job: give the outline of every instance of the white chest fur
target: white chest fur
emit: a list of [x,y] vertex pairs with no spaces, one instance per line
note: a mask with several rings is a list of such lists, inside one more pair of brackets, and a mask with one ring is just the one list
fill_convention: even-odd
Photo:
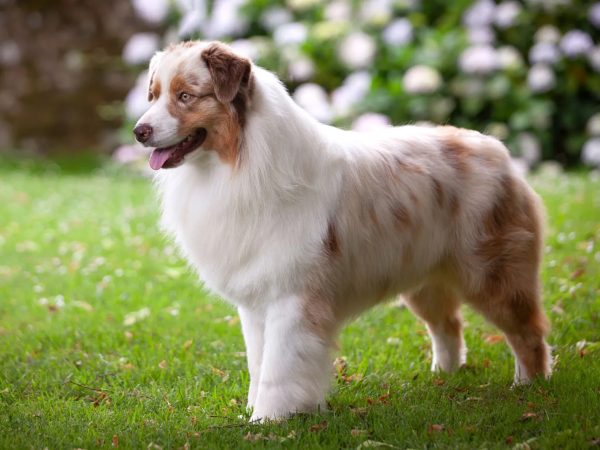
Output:
[[179,168],[159,174],[157,182],[163,206],[162,223],[167,232],[173,237],[187,259],[194,267],[208,288],[236,305],[251,306],[293,294],[301,290],[308,271],[313,268],[322,251],[322,241],[326,231],[336,193],[334,187],[322,185],[318,188],[306,188],[289,198],[267,198],[250,200],[239,192],[244,186],[230,168],[223,166],[216,170],[212,168],[209,174],[193,164],[187,164]]

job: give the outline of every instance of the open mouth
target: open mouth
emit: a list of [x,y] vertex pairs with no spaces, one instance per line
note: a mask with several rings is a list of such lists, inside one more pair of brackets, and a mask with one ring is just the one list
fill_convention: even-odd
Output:
[[205,128],[199,128],[178,143],[168,147],[154,149],[151,154],[149,162],[150,167],[154,170],[158,170],[162,168],[170,168],[178,166],[183,160],[186,154],[190,153],[202,144],[206,138],[207,132]]

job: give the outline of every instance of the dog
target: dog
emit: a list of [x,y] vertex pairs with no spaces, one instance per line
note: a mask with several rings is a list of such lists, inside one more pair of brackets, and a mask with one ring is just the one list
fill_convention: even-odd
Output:
[[504,332],[515,356],[515,383],[526,383],[535,377],[551,375],[551,356],[545,339],[549,326],[541,305],[539,271],[543,242],[543,204],[524,179],[513,170],[507,149],[500,141],[474,131],[445,126],[401,126],[370,133],[348,131],[321,124],[295,104],[278,78],[219,42],[192,41],[172,45],[152,58],[149,69],[149,108],[133,129],[138,142],[154,148],[149,159],[162,205],[162,224],[208,288],[237,307],[247,350],[250,383],[247,404],[253,421],[285,418],[294,413],[324,408],[331,375],[331,352],[341,325],[374,305],[401,293],[409,309],[424,321],[432,341],[432,369],[453,372],[465,364],[466,350],[463,338],[460,305],[465,302]]

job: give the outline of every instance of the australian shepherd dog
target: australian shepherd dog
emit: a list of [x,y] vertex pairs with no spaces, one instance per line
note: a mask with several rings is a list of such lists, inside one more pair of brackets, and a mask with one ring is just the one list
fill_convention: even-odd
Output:
[[550,353],[545,338],[549,326],[541,305],[539,271],[543,242],[543,209],[539,198],[511,165],[509,154],[502,142],[477,132],[446,126],[399,126],[372,133],[347,131],[319,123],[295,104],[278,78],[240,55],[221,42],[197,42],[174,44],[152,58],[149,71],[149,109],[137,122],[134,132],[139,142],[153,148],[149,162],[156,173],[156,183],[162,206],[162,224],[208,288],[237,307],[246,344],[250,383],[248,397],[251,420],[274,419],[323,407],[332,372],[331,355],[337,335],[344,323],[384,300],[402,293],[407,306],[426,323],[433,347],[432,369],[453,372],[466,362],[460,307],[464,301],[503,331],[516,359],[515,382],[520,383],[551,375]]

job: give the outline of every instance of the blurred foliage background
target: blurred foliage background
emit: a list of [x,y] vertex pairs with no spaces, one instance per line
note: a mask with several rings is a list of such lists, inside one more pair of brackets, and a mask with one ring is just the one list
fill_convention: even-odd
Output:
[[577,0],[458,0],[450,2],[439,0],[230,0],[32,1],[0,0],[0,148],[23,148],[37,151],[90,149],[115,153],[117,160],[127,162],[142,154],[130,136],[130,126],[147,107],[145,66],[154,52],[171,42],[187,39],[218,39],[228,42],[238,51],[276,73],[285,81],[296,101],[320,121],[358,130],[372,130],[383,126],[426,121],[476,129],[504,140],[523,167],[533,167],[543,159],[553,159],[564,165],[586,164],[600,168],[600,2]]

